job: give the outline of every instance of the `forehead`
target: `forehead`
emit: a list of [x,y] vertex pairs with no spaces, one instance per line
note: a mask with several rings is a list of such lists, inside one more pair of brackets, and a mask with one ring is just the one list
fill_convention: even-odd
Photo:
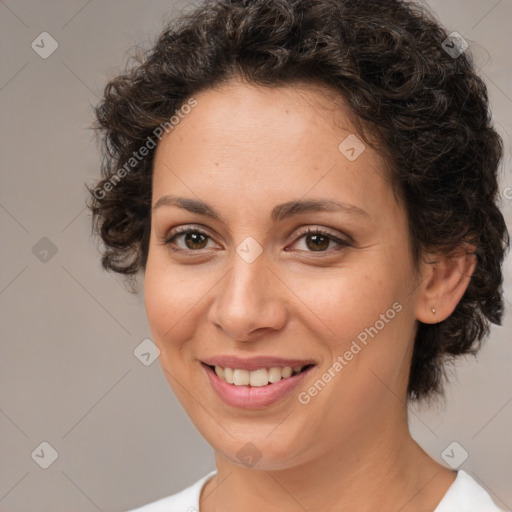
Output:
[[161,194],[178,192],[182,195],[212,196],[232,193],[232,201],[244,201],[265,193],[266,198],[272,197],[276,203],[287,199],[335,192],[366,202],[363,191],[372,183],[377,192],[388,184],[385,179],[385,163],[380,155],[360,140],[353,122],[353,116],[341,96],[327,87],[308,84],[297,84],[275,87],[256,86],[234,81],[216,88],[205,90],[194,96],[197,104],[158,144],[154,161],[154,205]]
[[[166,138],[171,141],[179,140],[195,131],[198,137],[202,136],[204,143],[222,138],[224,147],[230,143],[250,147],[254,144],[263,143],[270,149],[273,143],[284,141],[291,145],[296,141],[303,142],[304,136],[314,137],[314,131],[322,130],[324,137],[326,131],[337,132],[334,137],[357,132],[353,122],[356,117],[338,92],[322,84],[310,84],[301,82],[278,86],[265,86],[250,84],[234,79],[227,83],[204,91],[194,95],[197,105],[172,131]],[[247,131],[253,131],[254,136],[247,140]],[[289,148],[285,146],[283,153]]]

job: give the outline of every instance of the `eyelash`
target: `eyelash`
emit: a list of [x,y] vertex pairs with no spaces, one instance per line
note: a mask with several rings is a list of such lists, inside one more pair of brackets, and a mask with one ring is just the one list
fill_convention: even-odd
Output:
[[[296,241],[299,240],[307,235],[319,235],[324,236],[338,244],[337,248],[320,251],[298,251],[310,253],[316,257],[323,257],[323,255],[331,255],[333,251],[338,251],[343,248],[350,247],[351,245],[348,241],[340,239],[325,231],[318,228],[308,228],[299,232]],[[188,254],[199,253],[209,249],[202,249],[194,250],[177,248],[173,247],[173,241],[179,236],[191,233],[198,233],[210,239],[211,239],[210,235],[201,229],[194,227],[178,227],[163,238],[162,243],[167,246],[172,251]]]

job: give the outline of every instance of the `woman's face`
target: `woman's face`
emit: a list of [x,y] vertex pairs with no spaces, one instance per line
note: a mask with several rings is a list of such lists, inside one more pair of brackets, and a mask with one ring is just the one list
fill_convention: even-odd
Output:
[[[412,267],[406,214],[394,196],[380,155],[357,139],[341,99],[312,86],[267,88],[234,82],[196,95],[197,105],[158,143],[154,163],[151,237],[145,277],[145,304],[153,339],[161,351],[160,362],[170,385],[199,431],[220,455],[234,462],[269,469],[289,468],[330,452],[335,446],[354,446],[385,436],[404,421],[404,405],[415,326],[418,277]],[[287,368],[303,367],[301,372],[290,376]],[[176,233],[177,228],[189,229],[191,233]],[[209,367],[217,364],[219,376]]]

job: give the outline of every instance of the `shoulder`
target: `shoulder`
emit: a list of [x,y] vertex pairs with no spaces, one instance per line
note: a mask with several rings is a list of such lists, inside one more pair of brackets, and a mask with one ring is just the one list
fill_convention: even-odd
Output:
[[204,477],[203,477],[187,488],[175,494],[150,503],[138,508],[127,511],[125,512],[198,512],[199,508],[199,498],[203,487],[206,483],[217,471],[213,471]]
[[468,474],[462,470],[458,470],[456,478],[439,504],[433,512],[452,512],[456,510],[459,512],[504,512],[495,505],[487,491],[480,485]]

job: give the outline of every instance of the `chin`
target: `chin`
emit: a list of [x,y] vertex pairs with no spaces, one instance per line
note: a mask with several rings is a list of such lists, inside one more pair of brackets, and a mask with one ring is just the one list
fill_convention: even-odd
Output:
[[[242,427],[233,423],[223,423],[224,430],[220,425],[214,434],[211,429],[212,421],[202,429],[196,425],[201,434],[212,447],[217,455],[222,457],[237,465],[248,469],[265,470],[283,470],[302,463],[305,456],[303,447],[312,446],[311,439],[307,439],[300,435],[301,429],[297,426],[291,433],[289,425],[284,428],[277,423],[267,424],[258,431],[252,426]],[[234,434],[231,437],[228,432]]]

